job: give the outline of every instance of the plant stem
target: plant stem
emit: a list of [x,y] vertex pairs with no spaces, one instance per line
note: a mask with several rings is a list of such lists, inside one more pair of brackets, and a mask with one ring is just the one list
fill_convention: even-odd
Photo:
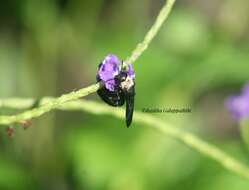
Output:
[[[139,123],[144,124],[150,127],[154,128],[167,135],[171,137],[180,141],[191,148],[212,159],[219,163],[223,167],[228,170],[240,176],[249,180],[249,170],[247,166],[241,163],[218,148],[216,146],[206,142],[193,134],[189,132],[184,131],[177,128],[171,124],[161,120],[156,117],[149,114],[144,113],[136,111],[134,113],[133,121]],[[124,109],[119,108],[115,109],[112,107],[99,103],[93,101],[85,100],[77,100],[75,101],[71,101],[57,107],[56,108],[61,110],[68,111],[85,111],[94,114],[101,115],[106,114],[111,115],[118,118],[123,119],[125,113]],[[34,102],[34,100],[30,99],[13,98],[11,99],[0,100],[0,108],[2,106],[15,109],[24,109],[30,107]],[[41,104],[48,102],[52,102],[57,99],[49,97],[46,97],[41,100]]]
[[[95,92],[99,89],[100,85],[99,83],[92,85],[82,89],[65,94],[55,99],[51,99],[45,103],[41,105],[37,108],[32,109],[16,115],[8,116],[0,116],[0,124],[4,125],[8,125],[14,123],[20,122],[26,120],[27,120],[38,117],[52,110],[57,108],[61,105],[67,102],[79,99],[80,98],[86,96],[91,93]],[[1,104],[4,105],[3,101]]]
[[158,32],[161,27],[163,23],[168,17],[169,13],[170,13],[175,2],[175,0],[167,0],[166,4],[164,6],[160,11],[153,25],[150,29],[145,36],[143,41],[136,46],[136,47],[133,51],[130,57],[129,57],[124,61],[130,63],[134,63],[143,52],[145,51],[152,40]]
[[[38,117],[52,110],[57,108],[61,105],[67,102],[75,100],[88,95],[88,94],[96,92],[100,87],[99,83],[81,89],[61,96],[56,99],[47,102],[39,107],[19,114],[11,116],[0,116],[0,124],[4,124],[6,125]],[[139,44],[137,46],[130,57],[126,60],[127,62],[132,63],[139,57],[148,46],[153,38],[154,38],[158,31],[161,27],[163,23],[167,18],[170,12],[175,1],[176,0],[168,0],[162,8],[155,22],[152,26],[148,33],[146,35],[143,41]]]

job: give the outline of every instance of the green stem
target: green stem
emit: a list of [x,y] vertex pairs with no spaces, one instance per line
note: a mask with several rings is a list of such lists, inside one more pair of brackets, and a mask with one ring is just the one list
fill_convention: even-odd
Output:
[[[68,94],[63,95],[60,97],[51,101],[49,101],[45,104],[44,104],[37,108],[24,112],[23,113],[11,116],[0,116],[0,124],[4,124],[6,125],[38,117],[52,110],[57,108],[61,105],[69,101],[75,100],[88,95],[88,94],[96,92],[100,87],[100,84],[96,84],[92,85],[74,92],[74,91]],[[132,53],[132,54],[126,61],[130,63],[133,63],[143,52],[148,46],[153,38],[154,38],[158,31],[161,27],[163,23],[167,18],[170,12],[175,1],[176,0],[168,0],[163,7],[160,12],[156,20],[142,42],[138,45]]]
[[162,8],[157,17],[156,20],[153,25],[147,33],[142,42],[138,44],[134,50],[133,51],[130,57],[129,57],[124,61],[130,63],[134,63],[143,52],[145,51],[152,40],[158,32],[161,27],[163,23],[167,18],[172,9],[173,6],[175,2],[175,0],[167,0],[167,2],[163,8]]
[[[14,123],[20,122],[26,120],[27,120],[38,117],[52,110],[57,108],[61,105],[67,102],[79,99],[80,98],[86,96],[91,93],[95,92],[99,89],[100,85],[101,84],[97,83],[88,87],[63,95],[55,99],[52,99],[41,105],[37,108],[32,109],[16,115],[8,116],[0,116],[0,124],[4,125],[8,125]],[[4,105],[3,101],[0,105]]]
[[[151,115],[136,111],[134,113],[133,121],[139,123],[144,124],[150,127],[154,128],[158,130],[166,135],[170,136],[182,142],[186,145],[206,156],[218,162],[221,166],[230,171],[236,174],[249,180],[249,168],[224,152],[215,146],[201,139],[193,134],[189,132],[184,131],[177,128],[171,124],[161,120]],[[115,109],[112,107],[99,103],[93,101],[85,100],[76,100],[58,106],[57,109],[68,111],[85,111],[94,114],[100,115],[107,114],[122,119],[124,118],[125,109]],[[23,109],[27,108],[35,102],[31,99],[12,98],[14,99],[10,99],[0,100],[0,106],[16,109]],[[56,100],[56,99],[50,97],[46,97],[41,100],[41,104],[42,104]]]

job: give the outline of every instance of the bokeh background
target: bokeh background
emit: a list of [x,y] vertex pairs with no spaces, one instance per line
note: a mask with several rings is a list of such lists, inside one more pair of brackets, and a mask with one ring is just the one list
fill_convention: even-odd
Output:
[[[82,112],[52,112],[32,121],[32,126],[27,130],[17,129],[12,139],[7,137],[5,127],[1,127],[0,138],[0,189],[52,189],[67,190],[71,189],[102,190],[134,190],[169,189],[214,190],[218,189],[235,190],[244,190],[249,188],[249,182],[223,169],[220,165],[183,144],[142,125],[133,123],[130,129],[125,128],[124,121],[108,116],[97,116]],[[239,93],[240,89],[249,79],[249,0],[199,0],[182,0],[177,2],[169,18],[147,50],[134,65],[136,73],[136,111],[145,108],[180,108],[191,107],[192,113],[178,114],[167,113],[154,115],[172,123],[176,126],[192,132],[212,143],[231,155],[249,165],[249,154],[247,145],[242,139],[238,122],[234,121],[224,105],[224,101],[230,94]],[[164,0],[135,0],[131,1],[111,0],[11,0],[1,1],[0,12],[0,98],[57,96],[94,83],[98,63],[109,53],[113,53],[124,59],[128,56],[150,27],[163,4]],[[13,110],[1,109],[1,114],[12,114],[19,111]],[[100,101],[95,93],[85,98]]]

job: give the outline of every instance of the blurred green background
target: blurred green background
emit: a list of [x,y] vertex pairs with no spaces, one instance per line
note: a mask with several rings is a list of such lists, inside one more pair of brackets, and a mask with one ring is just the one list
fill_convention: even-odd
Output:
[[[173,139],[135,123],[127,130],[123,121],[109,116],[97,116],[82,112],[69,112],[55,111],[34,120],[32,127],[25,131],[17,129],[13,139],[8,139],[3,126],[0,135],[0,189],[55,189],[66,190],[72,189],[103,190],[157,190],[168,189],[215,190],[219,189],[234,190],[244,190],[249,188],[249,182],[225,170],[218,164]],[[242,140],[238,125],[224,107],[224,99],[232,93],[237,93],[249,79],[249,0],[215,0],[205,1],[183,0],[177,2],[169,18],[147,50],[134,65],[136,73],[136,111],[145,108],[181,108],[190,107],[193,113],[177,114],[167,113],[154,115],[166,121],[174,123],[175,127],[181,127],[194,133],[249,165],[249,155],[248,148]],[[0,11],[0,98],[57,96],[94,83],[98,63],[109,53],[113,53],[124,59],[129,55],[137,43],[141,41],[164,3],[164,0],[135,0],[131,1],[111,0],[10,0],[1,2]],[[17,110],[0,110],[2,114],[14,114]],[[96,94],[84,98],[100,101]]]

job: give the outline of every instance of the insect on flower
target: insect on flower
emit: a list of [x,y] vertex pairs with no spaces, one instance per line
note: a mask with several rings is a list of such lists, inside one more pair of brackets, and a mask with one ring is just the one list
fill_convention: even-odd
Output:
[[97,92],[101,99],[108,104],[112,106],[122,106],[126,102],[126,126],[129,127],[132,121],[134,107],[135,85],[135,80],[134,82],[135,76],[134,71],[132,65],[119,60],[115,55],[109,53],[105,58],[99,65],[98,72],[96,77],[98,82],[102,82],[104,86],[97,91]]

